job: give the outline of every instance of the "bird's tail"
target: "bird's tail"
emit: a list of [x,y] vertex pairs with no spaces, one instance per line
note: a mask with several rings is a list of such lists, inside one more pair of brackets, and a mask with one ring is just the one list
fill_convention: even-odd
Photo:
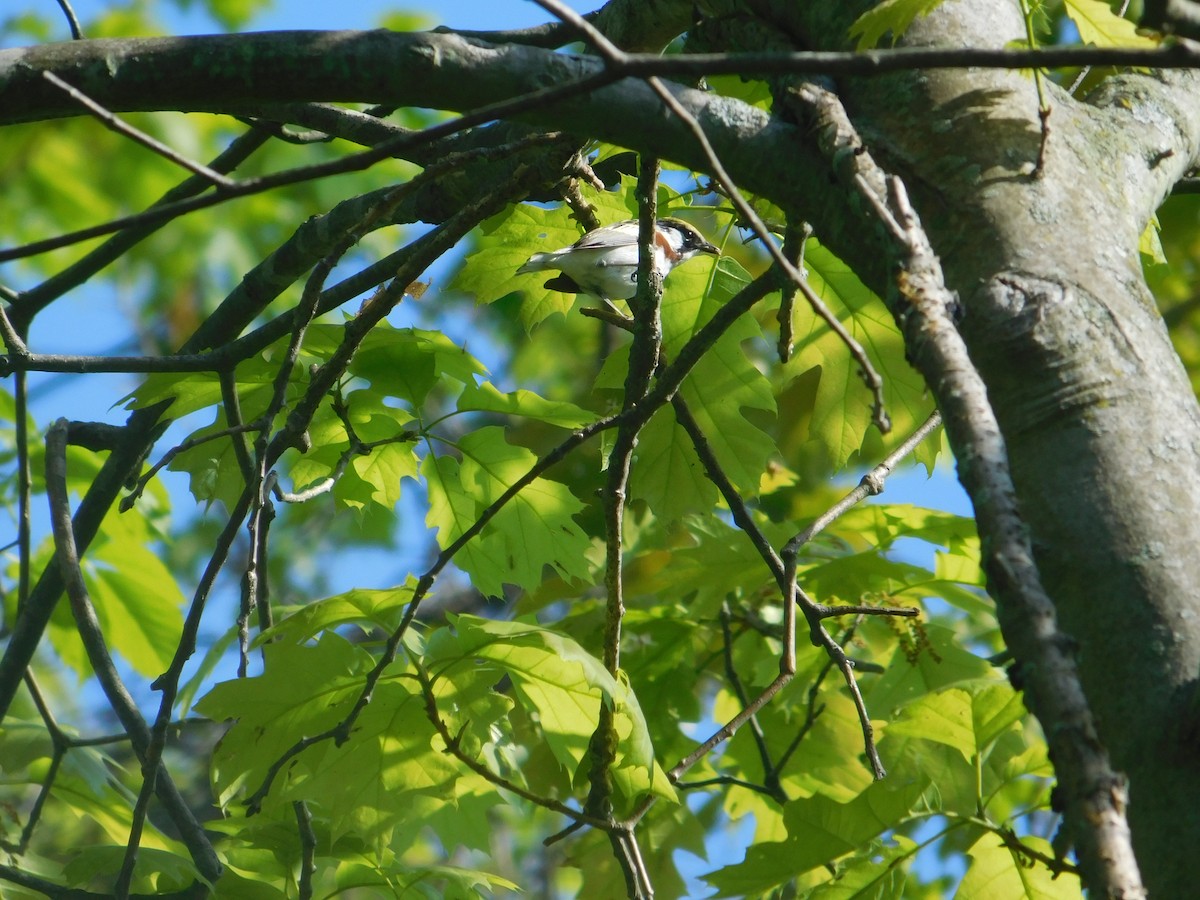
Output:
[[533,272],[542,271],[550,267],[547,263],[552,259],[553,254],[545,253],[536,253],[515,272],[521,274]]

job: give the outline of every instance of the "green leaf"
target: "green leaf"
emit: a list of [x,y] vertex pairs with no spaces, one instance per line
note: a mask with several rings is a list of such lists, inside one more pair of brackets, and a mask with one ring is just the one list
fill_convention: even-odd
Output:
[[836,522],[836,527],[850,533],[856,534],[878,547],[885,547],[902,538],[914,538],[945,547],[957,546],[975,539],[977,528],[973,519],[940,510],[908,504],[871,503],[860,504],[843,514]]
[[357,453],[344,460],[350,449],[350,440],[342,419],[325,406],[318,412],[308,430],[313,449],[291,461],[290,473],[295,491],[313,487],[330,477],[337,477],[331,493],[341,506],[362,511],[369,505],[378,506],[390,512],[399,500],[402,479],[418,479],[418,465],[415,453],[416,432],[405,428],[412,420],[405,412],[385,404],[379,394],[364,390],[351,392],[345,399],[347,416],[359,440],[370,443],[384,442],[364,453]]
[[741,317],[699,362],[682,386],[680,393],[707,439],[723,470],[736,487],[747,493],[756,493],[769,458],[777,452],[772,438],[746,418],[745,411],[751,409],[773,414],[775,410],[774,396],[767,378],[750,361],[741,343],[762,335],[750,316]]
[[[746,342],[761,339],[762,331],[749,313],[739,318],[702,356],[683,383],[680,393],[727,478],[746,494],[756,494],[769,459],[778,452],[771,437],[747,418],[747,410],[775,413],[775,401],[771,385],[743,348]],[[630,496],[645,501],[658,517],[671,522],[691,512],[711,511],[718,495],[696,453],[692,440],[678,424],[673,409],[660,409],[639,435],[636,462],[630,477]],[[681,267],[673,273],[662,307],[663,341],[670,359],[749,278],[734,261],[723,259],[717,267],[699,264]],[[597,383],[610,384],[627,357],[614,355]]]
[[935,694],[927,695],[904,707],[898,719],[888,724],[887,732],[889,736],[908,736],[944,744],[958,750],[968,762],[972,759],[977,749],[972,716],[972,698],[966,690],[951,689]]
[[[191,373],[153,373],[147,376],[142,385],[122,399],[128,409],[145,408],[167,400],[172,400],[169,410],[171,416],[177,418],[221,403],[221,387],[217,374],[212,372]],[[250,421],[266,408],[272,393],[278,365],[270,359],[283,350],[283,344],[277,344],[261,354],[241,362],[236,369],[236,384],[245,421]]]
[[211,14],[223,28],[230,32],[241,30],[251,21],[254,16],[271,5],[269,0],[206,0],[205,4],[208,8]]
[[690,438],[676,420],[674,412],[670,407],[664,407],[655,414],[639,433],[635,459],[630,475],[628,492],[632,499],[644,501],[657,516],[668,523],[691,513],[706,512],[712,509],[718,498],[717,488],[707,477]]
[[537,714],[547,742],[560,764],[573,774],[586,756],[588,744],[597,724],[601,701],[613,705],[620,744],[613,778],[629,798],[651,789],[668,798],[675,794],[663,777],[654,777],[654,755],[644,716],[635,696],[625,683],[612,677],[601,662],[568,637],[526,622],[499,622],[465,615],[452,618],[458,634],[460,649],[465,654],[493,661],[511,678],[520,703]]
[[351,896],[360,891],[376,887],[381,895],[400,897],[434,896],[448,900],[483,900],[493,897],[496,889],[520,892],[520,886],[500,876],[474,869],[450,866],[399,866],[375,867],[358,864],[339,867],[337,875],[337,887]]
[[901,37],[916,17],[927,15],[939,6],[944,0],[885,0],[860,16],[851,26],[849,32],[850,37],[858,37],[857,47],[860,51],[876,47],[886,33],[891,32],[893,43]]
[[930,624],[925,627],[927,645],[912,662],[906,657],[902,648],[897,649],[885,672],[864,694],[867,707],[875,717],[889,717],[907,703],[944,688],[979,681],[997,681],[1000,676],[990,664],[965,650],[958,644],[951,630],[941,625]]
[[[373,328],[361,345],[349,367],[350,374],[367,380],[378,393],[408,401],[415,408],[421,406],[434,385],[446,378],[465,384],[473,382],[476,376],[486,374],[486,368],[469,353],[440,332],[408,328],[399,329],[382,322]],[[340,339],[340,328],[323,334],[326,340]]]
[[482,411],[529,418],[568,429],[575,429],[591,423],[597,419],[595,414],[570,402],[548,400],[531,391],[521,389],[508,393],[502,392],[491,383],[486,381],[479,384],[467,383],[456,405],[459,411]]
[[[212,437],[178,454],[167,466],[168,470],[187,473],[189,477],[189,490],[196,499],[205,503],[206,507],[218,500],[228,509],[234,506],[245,488],[245,480],[236,454],[234,442],[247,439],[241,435]],[[215,435],[229,428],[222,409],[212,424],[199,428],[189,436],[188,440],[197,440]]]
[[1015,724],[1025,719],[1027,712],[1022,698],[1007,681],[1001,681],[983,688],[974,694],[972,705],[973,726],[976,737],[976,750],[982,752]]
[[894,843],[881,846],[871,846],[869,854],[863,854],[844,865],[838,867],[834,877],[813,889],[806,895],[808,900],[902,900],[913,895],[905,892],[909,885],[907,875],[900,864],[910,857],[916,849],[915,843],[905,836],[897,834],[892,836]]
[[390,632],[398,625],[400,616],[412,597],[415,581],[411,579],[402,587],[383,589],[356,589],[309,603],[282,618],[258,638],[259,643],[282,638],[297,644],[302,643],[324,632],[350,624],[360,625],[366,630],[377,628]]
[[[846,747],[862,743],[861,723],[853,702],[840,685],[834,685],[831,690],[822,691],[816,702],[822,711],[804,734],[804,765],[789,768],[781,777],[781,783],[789,797],[809,797],[819,794],[840,803],[850,803],[873,783],[872,774],[858,754],[846,753]],[[720,772],[749,780],[760,777],[762,761],[757,744],[749,732],[736,735],[716,765]],[[785,692],[779,705],[771,704],[756,716],[765,734],[790,736],[803,718],[796,705],[809,688],[806,684],[803,691]],[[713,715],[719,721],[727,721],[742,710],[744,703],[730,691],[722,690],[714,702]],[[813,648],[798,649],[798,670],[803,672],[805,666],[822,665],[825,659]],[[740,656],[735,659],[740,671],[747,671],[747,660]],[[781,737],[775,752],[782,755],[788,744]],[[761,655],[761,650],[746,647],[746,656]],[[771,660],[774,671],[779,670],[775,660]]]
[[199,664],[187,679],[182,682],[179,689],[176,703],[177,715],[182,719],[189,715],[196,695],[201,689],[209,684],[213,674],[225,658],[226,653],[239,637],[236,623],[225,630],[223,634],[211,640]]
[[[115,781],[113,774],[117,767],[110,760],[106,760],[108,771],[103,782],[88,782],[69,772],[61,772],[54,785],[53,798],[81,817],[91,821],[93,840],[100,834],[99,841],[121,844],[127,840],[134,819],[126,788]],[[141,847],[165,852],[183,859],[187,858],[186,848],[178,842],[166,837],[150,823],[142,834]],[[79,873],[81,877],[87,877],[88,873],[84,871]]]
[[[182,849],[176,853],[143,845],[139,847],[132,885],[133,890],[160,893],[182,891],[200,877],[193,863]],[[79,848],[69,863],[64,867],[63,874],[70,885],[90,885],[98,872],[119,872],[126,853],[124,844],[105,844]]]
[[499,622],[463,615],[451,619],[459,637],[460,650],[465,654],[493,661],[512,678],[517,695],[522,704],[537,713],[549,744],[559,762],[573,773],[585,757],[589,740],[595,729],[602,699],[613,704],[626,693],[600,662],[572,640],[537,626],[521,622]]
[[[1013,851],[1004,845],[998,836],[989,832],[984,834],[968,852],[971,863],[955,895],[956,900],[1078,900],[1082,896],[1078,878],[1069,875],[1057,877],[1045,866]],[[1052,857],[1054,852],[1049,843],[1042,839],[1026,835],[1021,840],[1030,847]]]
[[[84,581],[107,645],[143,676],[156,677],[170,665],[183,625],[182,609],[184,598],[173,574],[164,563],[156,548],[160,537],[137,508],[124,515],[113,509],[106,515],[98,535],[82,563]],[[55,612],[49,634],[62,658],[81,674],[91,673],[69,606],[64,601]]]
[[[486,595],[501,595],[505,582],[532,589],[541,583],[545,566],[551,566],[565,579],[586,579],[591,569],[585,557],[591,542],[572,518],[584,508],[564,485],[540,477],[534,479],[504,505],[478,535],[456,554],[455,562],[472,576],[476,587]],[[508,444],[500,427],[485,427],[468,434],[458,444],[463,456],[461,464],[448,458],[429,455],[422,465],[421,473],[426,480],[431,504],[426,523],[438,529],[438,543],[444,550],[478,520],[481,512],[530,471],[537,458],[528,450]]]
[[[242,789],[257,790],[268,770],[299,738],[326,731],[346,716],[363,686],[363,678],[373,662],[370,655],[335,634],[325,631],[316,645],[295,645],[279,642],[263,645],[264,671],[260,676],[217,683],[195,706],[197,712],[216,721],[234,720],[213,757],[212,776],[218,802],[226,807]],[[277,785],[272,795],[278,798],[281,785]]]
[[1155,47],[1158,43],[1151,38],[1137,34],[1136,25],[1131,21],[1116,14],[1109,3],[1104,0],[1064,0],[1064,13],[1077,27],[1082,43],[1105,47]]
[[781,842],[761,842],[750,847],[743,861],[705,877],[706,881],[718,889],[721,897],[765,893],[789,880],[829,861],[854,851],[864,843],[899,824],[922,795],[929,783],[927,778],[904,779],[894,774],[886,780],[874,783],[851,802],[842,804],[821,796],[791,801],[784,810],[788,838]]
[[371,702],[356,721],[353,738],[339,747],[329,740],[310,748],[288,774],[287,785],[279,785],[279,799],[310,800],[327,807],[333,837],[350,834],[360,839],[388,839],[390,828],[410,814],[406,807],[414,794],[435,797],[439,806],[454,800],[454,785],[460,773],[460,763],[441,749],[441,743],[426,715],[423,698],[413,681],[384,680],[375,686]]
[[1161,229],[1158,216],[1154,215],[1140,236],[1138,247],[1144,265],[1166,265],[1167,261],[1160,236]]
[[[927,418],[933,408],[922,378],[907,363],[902,339],[889,312],[846,265],[816,242],[810,239],[804,256],[810,284],[831,311],[863,348],[884,382],[884,400],[896,434],[906,434]],[[784,369],[792,378],[818,367],[819,379],[811,423],[811,434],[825,450],[834,468],[840,470],[863,445],[871,426],[872,398],[863,384],[856,365],[838,336],[800,300],[796,301],[794,358]],[[931,467],[940,445],[935,441],[924,441],[914,453],[914,459]]]

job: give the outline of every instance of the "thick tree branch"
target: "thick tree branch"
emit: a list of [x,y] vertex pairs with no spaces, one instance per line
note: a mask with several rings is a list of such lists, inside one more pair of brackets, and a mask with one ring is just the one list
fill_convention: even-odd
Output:
[[1141,22],[1142,26],[1148,28],[1193,39],[1200,36],[1200,5],[1194,0],[1145,0]]
[[[271,103],[326,101],[428,106],[431,99],[447,109],[466,109],[524,92],[513,87],[514,80],[525,81],[528,69],[554,71],[558,82],[597,73],[599,61],[513,44],[495,46],[452,33],[332,32],[296,31],[175,38],[109,39],[43,45],[0,52],[0,125],[79,114],[78,108],[42,80],[40,72],[50,70],[114,112],[166,109],[233,113]],[[1045,69],[1090,66],[1193,68],[1200,62],[1200,51],[1183,42],[1150,50],[1083,46],[1033,50],[926,47],[847,52],[696,54],[663,57],[656,54],[629,54],[624,73],[632,77],[696,77],[719,74],[864,76],[921,69],[958,68]],[[482,64],[491,70],[490,78],[478,70]]]

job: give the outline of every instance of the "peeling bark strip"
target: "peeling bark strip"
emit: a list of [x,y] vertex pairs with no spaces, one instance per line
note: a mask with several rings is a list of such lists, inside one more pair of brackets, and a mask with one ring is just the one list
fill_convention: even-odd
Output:
[[1114,772],[1096,731],[1073,658],[1074,644],[1057,628],[1054,604],[1042,588],[1027,530],[1018,512],[1016,492],[1010,476],[1004,439],[987,398],[987,389],[973,365],[952,318],[959,300],[947,289],[939,261],[899,179],[888,177],[871,158],[836,96],[811,84],[800,88],[799,98],[813,110],[819,141],[843,180],[859,192],[891,234],[900,268],[890,302],[914,362],[938,399],[959,467],[960,477],[974,503],[990,591],[995,597],[1004,638],[1017,660],[1017,686],[1024,689],[1027,704],[1042,723],[1065,799],[1065,811],[1086,883],[1104,897],[1145,898],[1125,816],[1125,780]]

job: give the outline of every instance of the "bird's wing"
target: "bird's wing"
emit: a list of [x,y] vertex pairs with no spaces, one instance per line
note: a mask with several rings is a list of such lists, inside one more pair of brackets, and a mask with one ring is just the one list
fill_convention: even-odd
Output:
[[586,234],[574,245],[574,249],[597,249],[607,247],[616,247],[632,245],[636,245],[638,234],[638,222],[630,221],[600,228]]

